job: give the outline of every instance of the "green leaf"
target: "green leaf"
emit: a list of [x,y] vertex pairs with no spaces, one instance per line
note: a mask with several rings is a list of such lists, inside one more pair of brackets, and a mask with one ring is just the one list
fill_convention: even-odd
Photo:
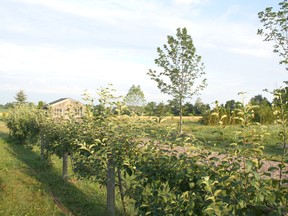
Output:
[[223,119],[227,118],[227,115],[223,115],[220,120],[222,121]]
[[223,191],[219,189],[214,192],[214,196],[215,198],[218,194],[222,192]]
[[276,171],[280,170],[276,167],[272,167],[274,166],[270,167],[269,166],[268,171],[273,172],[271,171]]
[[210,211],[214,212],[214,208],[210,207],[207,208],[203,211],[206,212],[210,212]]

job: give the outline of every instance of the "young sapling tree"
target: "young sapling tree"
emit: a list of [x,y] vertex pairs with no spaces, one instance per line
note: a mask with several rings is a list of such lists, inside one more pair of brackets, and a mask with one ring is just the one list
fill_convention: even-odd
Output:
[[[176,37],[171,36],[167,36],[167,44],[164,44],[164,49],[159,48],[158,46],[157,51],[159,57],[155,59],[155,64],[161,68],[162,68],[162,71],[158,71],[150,69],[148,73],[152,80],[156,81],[159,89],[163,93],[171,95],[174,99],[178,101],[179,107],[180,125],[179,132],[182,133],[182,118],[183,106],[185,99],[190,98],[197,94],[206,87],[206,79],[202,79],[202,76],[205,75],[204,69],[204,65],[201,61],[201,57],[196,53],[196,49],[193,42],[192,37],[188,33],[186,28],[178,28],[177,30]],[[200,80],[201,78],[200,82],[196,82]]]

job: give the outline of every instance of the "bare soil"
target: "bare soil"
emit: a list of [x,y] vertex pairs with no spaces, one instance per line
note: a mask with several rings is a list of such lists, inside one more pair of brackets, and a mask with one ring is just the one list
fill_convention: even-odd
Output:
[[[262,167],[260,168],[259,173],[269,173],[271,174],[271,178],[275,179],[279,179],[280,175],[280,171],[279,164],[281,164],[280,162],[268,160],[261,160],[260,163],[263,163]],[[184,147],[178,146],[173,149],[174,150],[175,150],[180,154],[182,153],[196,155],[200,153],[197,150],[190,152],[187,147],[186,148]],[[208,156],[207,161],[207,162],[210,161],[211,162],[210,158],[216,157],[220,160],[225,158],[229,156],[226,154],[220,154],[216,152],[214,152]],[[285,166],[283,170],[282,169],[281,178],[284,179],[288,179],[288,164],[286,163],[285,162]],[[269,171],[269,170],[271,167],[275,167],[276,168]],[[263,178],[265,178],[268,176],[264,176],[263,174]],[[169,148],[163,147],[167,150]]]

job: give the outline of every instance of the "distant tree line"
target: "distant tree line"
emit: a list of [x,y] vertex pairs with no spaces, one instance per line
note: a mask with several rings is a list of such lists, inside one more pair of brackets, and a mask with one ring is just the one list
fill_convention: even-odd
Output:
[[[235,117],[237,113],[237,110],[241,109],[243,107],[243,103],[238,101],[233,100],[229,100],[224,104],[219,104],[218,101],[215,101],[215,107],[211,110],[203,115],[202,121],[204,124],[211,125],[218,125],[221,118],[221,124],[228,125],[238,124],[239,123]],[[252,120],[254,122],[258,122],[262,124],[270,124],[274,122],[275,121],[275,117],[273,114],[272,103],[268,101],[268,99],[259,94],[251,98],[248,102],[250,105],[254,107],[253,110],[253,116],[254,116]]]
[[14,106],[12,105],[15,103],[9,102],[5,104],[0,104],[0,109],[8,109]]
[[[182,104],[182,116],[202,116],[202,123],[208,125],[218,125],[221,118],[221,124],[227,125],[236,124],[240,124],[235,118],[237,110],[243,108],[244,101],[237,101],[233,99],[229,100],[222,104],[217,101],[210,105],[205,103],[198,97],[194,103],[186,102]],[[129,115],[137,114],[135,115],[154,116],[160,117],[171,116],[180,116],[179,100],[173,99],[166,102],[158,102],[158,103],[151,101],[147,103],[146,102],[144,94],[139,85],[137,86],[133,85],[129,90],[127,94],[124,99],[126,106],[129,107],[130,113],[125,113]],[[272,124],[275,120],[275,116],[273,113],[273,106],[277,106],[278,100],[275,96],[271,103],[266,97],[263,97],[260,93],[246,102],[253,106],[253,117],[252,121],[261,123],[262,124]],[[287,87],[281,88],[283,99],[288,105],[288,82],[284,82]],[[242,97],[245,97],[244,92]]]
[[[243,101],[241,102],[231,99],[222,104],[217,101],[210,105],[206,103],[202,102],[201,98],[198,97],[194,103],[190,102],[185,102],[182,106],[182,116],[202,116],[201,123],[208,125],[218,125],[220,118],[222,118],[221,122],[225,125],[238,124],[237,120],[234,118],[236,114],[234,111],[242,107]],[[179,116],[180,113],[178,101],[173,99],[166,102],[158,102],[151,101],[147,103],[144,94],[139,85],[138,86],[132,85],[124,99],[126,105],[130,111],[125,114],[130,115],[137,114],[135,115],[154,116],[160,117],[173,116]],[[257,94],[247,102],[256,107],[253,112],[254,117],[252,121],[261,123],[262,124],[272,124],[275,120],[275,116],[273,113],[273,106],[278,104],[278,100],[276,96],[271,102],[260,94]],[[0,104],[0,109],[8,109],[19,103],[29,103],[26,96],[21,89],[15,96],[15,101],[4,104]],[[283,99],[286,103],[288,109],[288,82],[284,82],[287,87],[281,88]],[[39,108],[43,107],[44,102],[40,100],[36,106]]]
[[[167,100],[169,101],[165,103],[163,102],[155,103],[157,102],[148,102],[144,107],[144,115],[149,116],[179,116],[179,107],[176,100]],[[184,103],[182,112],[183,116],[201,116],[210,111],[210,106],[209,104],[205,104],[202,102],[200,98],[198,98],[194,104],[189,102]]]
[[[219,116],[226,116],[223,122],[226,125],[233,124],[237,124],[237,121],[233,119],[235,112],[236,108],[241,108],[243,102],[235,101],[234,99],[226,101],[224,104],[219,104],[219,102],[215,101],[212,109],[209,104],[203,103],[201,99],[198,97],[195,103],[187,102],[183,106],[183,116],[202,116],[202,123],[209,125],[217,125]],[[258,122],[262,124],[269,124],[275,122],[275,117],[273,114],[272,105],[277,102],[276,98],[271,102],[265,97],[259,94],[251,98],[248,103],[255,106],[254,112],[254,116],[253,121]],[[179,111],[176,100],[170,100],[166,103],[162,102],[158,103],[154,102],[148,102],[144,107],[144,115],[149,116],[179,116]],[[214,114],[219,113],[218,117]],[[286,99],[288,100],[288,95]]]
[[[0,109],[7,109],[15,107],[15,105],[23,104],[27,104],[28,103],[32,105],[35,105],[31,102],[28,102],[27,100],[27,96],[24,90],[20,89],[22,90],[19,90],[16,94],[14,98],[16,100],[12,102],[8,102],[5,104],[0,104]],[[39,101],[37,105],[38,108],[42,108],[44,106],[45,102],[41,101]]]

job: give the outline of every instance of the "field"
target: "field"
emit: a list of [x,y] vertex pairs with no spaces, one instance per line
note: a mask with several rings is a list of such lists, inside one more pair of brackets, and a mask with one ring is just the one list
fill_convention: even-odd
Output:
[[[183,130],[185,133],[195,135],[197,139],[203,142],[205,148],[210,148],[214,151],[221,152],[225,152],[227,148],[231,148],[230,144],[234,142],[235,132],[241,130],[240,126],[236,125],[231,125],[226,127],[216,126],[210,126],[204,125],[199,122],[202,117],[196,116],[184,116],[183,119]],[[267,131],[270,135],[265,136],[264,143],[263,142],[264,148],[263,153],[264,153],[263,157],[268,159],[275,160],[280,160],[279,154],[280,156],[283,152],[282,146],[279,142],[278,134],[280,129],[278,125],[269,125],[265,127],[267,127]],[[162,127],[170,125],[175,125],[175,127],[178,127],[179,121],[179,117],[165,117],[160,124],[161,128]]]
[[6,109],[1,109],[0,107],[0,120],[4,118],[6,118],[4,117],[8,115],[8,110]]

